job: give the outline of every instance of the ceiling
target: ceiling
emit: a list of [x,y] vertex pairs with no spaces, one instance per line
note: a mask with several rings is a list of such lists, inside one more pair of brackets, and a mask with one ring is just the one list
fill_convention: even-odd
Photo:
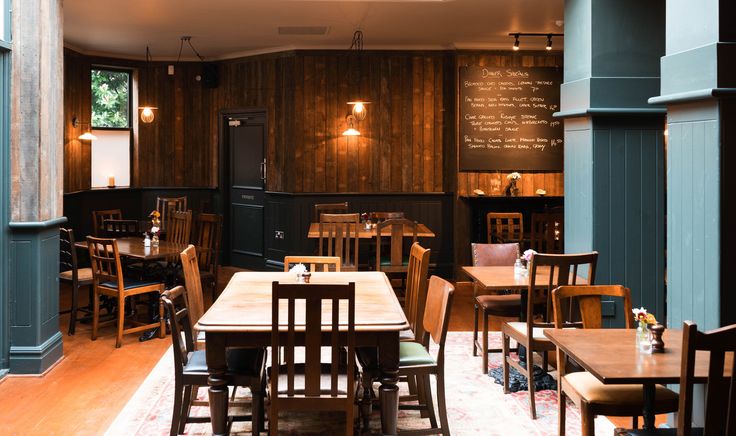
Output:
[[[509,49],[513,41],[508,32],[562,33],[563,0],[225,0],[64,0],[64,37],[66,45],[83,53],[143,59],[148,44],[154,60],[175,60],[179,52],[181,36],[189,35],[194,48],[208,60],[224,59],[260,53],[294,49],[348,49],[355,29],[364,31],[364,49]],[[282,26],[327,26],[325,35],[279,35],[278,28]],[[521,49],[544,49],[546,38],[521,38]],[[194,52],[185,44],[181,60],[196,60]],[[562,39],[554,38],[555,48],[562,48]]]

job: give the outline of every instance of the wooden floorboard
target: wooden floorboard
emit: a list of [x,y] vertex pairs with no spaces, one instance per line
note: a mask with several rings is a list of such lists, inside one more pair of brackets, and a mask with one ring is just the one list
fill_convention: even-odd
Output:
[[[171,344],[170,337],[139,342],[137,334],[125,335],[122,348],[114,349],[115,331],[113,326],[101,328],[97,341],[90,341],[90,324],[78,324],[75,336],[66,336],[69,314],[60,316],[60,328],[64,335],[64,359],[44,376],[24,377],[8,376],[0,381],[0,434],[59,434],[96,435],[104,432],[134,393]],[[472,331],[473,314],[472,285],[468,282],[459,282],[457,287],[449,330],[458,331]],[[218,282],[219,289],[223,289],[237,268],[223,267]],[[61,307],[69,307],[69,289],[61,289]],[[628,427],[630,422],[627,418],[613,419],[617,426]],[[500,320],[492,320],[490,329],[498,329]],[[205,292],[206,307],[211,304],[210,296]],[[86,296],[82,294],[82,304],[86,304]],[[658,417],[658,424],[664,420]]]

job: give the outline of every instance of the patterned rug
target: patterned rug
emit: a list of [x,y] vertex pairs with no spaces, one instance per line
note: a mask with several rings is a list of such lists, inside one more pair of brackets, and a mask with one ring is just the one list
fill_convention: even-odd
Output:
[[[479,369],[480,357],[472,357],[472,332],[449,332],[446,349],[446,365],[448,416],[451,433],[455,435],[511,435],[515,436],[526,435],[544,436],[557,434],[557,396],[555,391],[548,390],[535,393],[538,419],[530,420],[528,409],[528,392],[524,391],[505,395],[501,387]],[[162,358],[108,429],[106,435],[165,435],[169,433],[173,403],[173,356],[169,350]],[[341,414],[318,414],[291,415],[280,417],[280,434],[334,434],[343,432],[344,418]],[[429,419],[422,419],[416,411],[400,411],[399,427],[405,429],[428,427]],[[567,435],[574,436],[580,434],[580,415],[576,407],[569,402],[567,413]],[[614,426],[604,417],[597,417],[596,422],[596,436],[613,435]],[[186,434],[191,435],[211,434],[210,424],[187,424]],[[232,434],[249,434],[250,422],[234,423]],[[371,419],[371,434],[380,434],[380,416],[375,412]],[[489,360],[489,369],[500,366],[500,356],[492,354]],[[208,416],[208,407],[193,407],[193,415]],[[206,388],[201,388],[199,394],[200,399],[207,399]],[[237,396],[247,395],[247,390],[239,391]],[[407,388],[401,383],[402,392]],[[501,341],[495,335],[492,340]]]

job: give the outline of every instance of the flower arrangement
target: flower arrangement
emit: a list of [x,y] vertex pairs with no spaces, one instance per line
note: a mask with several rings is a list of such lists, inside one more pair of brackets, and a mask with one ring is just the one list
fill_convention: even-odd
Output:
[[507,180],[510,180],[517,181],[521,179],[521,174],[518,172],[513,172],[507,175]]
[[526,249],[522,255],[522,259],[526,261],[527,263],[531,261],[534,255],[538,253],[535,250],[531,249]]
[[647,328],[648,326],[657,324],[657,320],[653,314],[647,312],[647,310],[643,307],[639,308],[631,309],[634,315],[635,321],[639,322],[639,327],[643,328]]
[[289,271],[292,273],[296,274],[297,276],[307,272],[307,270],[306,266],[300,263],[298,263],[293,266]]
[[[641,352],[648,354],[652,352],[652,336],[650,328],[657,324],[657,321],[653,314],[647,312],[647,310],[643,307],[632,309],[635,321],[639,323],[636,334],[636,342],[638,347]],[[663,342],[661,346],[663,350]]]
[[152,242],[153,246],[158,246],[159,242],[160,224],[160,213],[158,210],[154,210],[148,215],[151,220],[151,227],[150,232],[152,236]]
[[509,182],[504,193],[508,196],[517,196],[521,193],[516,183],[521,179],[521,174],[517,172],[513,172],[505,176]]

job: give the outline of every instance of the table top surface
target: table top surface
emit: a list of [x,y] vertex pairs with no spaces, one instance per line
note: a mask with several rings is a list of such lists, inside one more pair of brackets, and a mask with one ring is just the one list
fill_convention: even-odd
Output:
[[[272,296],[272,282],[277,281],[281,283],[297,283],[295,274],[287,272],[238,272],[232,278],[225,289],[208,311],[198,320],[197,329],[207,332],[271,332]],[[356,287],[355,302],[355,332],[376,331],[398,331],[408,329],[409,324],[386,275],[381,272],[316,272],[311,274],[310,283],[339,284],[354,282]],[[297,301],[295,316],[297,326],[304,325],[304,308],[303,301]],[[324,310],[323,324],[329,326],[331,322],[330,311]],[[341,305],[340,321],[347,320],[347,305]],[[286,325],[286,301],[283,305],[281,325]]]
[[[544,334],[558,347],[604,384],[639,384],[643,383],[678,384],[680,379],[682,352],[682,330],[665,330],[663,337],[666,352],[647,354],[639,351],[635,343],[636,329],[545,329]],[[702,381],[707,375],[709,352],[697,351],[696,356],[695,377]],[[731,365],[727,364],[724,374],[730,376]],[[729,359],[734,359],[732,353]]]
[[[515,274],[513,266],[463,266],[462,270],[476,282],[487,290],[506,290],[515,289],[520,290],[527,289],[529,284],[529,275],[523,275]],[[536,283],[541,287],[546,286],[549,281],[549,274],[550,268],[546,266],[541,266],[537,268],[537,278]],[[578,276],[576,284],[586,284],[587,280]]]
[[[120,255],[148,261],[162,259],[175,255],[177,255],[187,248],[187,244],[179,244],[173,243],[163,240],[160,241],[158,247],[146,247],[144,246],[142,237],[125,237],[116,239]],[[75,246],[79,248],[88,249],[87,240],[76,242]]]
[[[366,229],[362,224],[359,228],[359,238],[366,239],[375,238],[377,233],[376,228]],[[430,230],[425,224],[418,223],[417,230],[417,237],[436,237],[435,233]],[[319,238],[320,235],[319,230],[319,223],[314,222],[309,225],[308,238]],[[404,237],[412,237],[413,233],[409,226],[405,226],[404,231]],[[390,227],[386,227],[382,232],[382,236],[391,236],[391,231]]]

